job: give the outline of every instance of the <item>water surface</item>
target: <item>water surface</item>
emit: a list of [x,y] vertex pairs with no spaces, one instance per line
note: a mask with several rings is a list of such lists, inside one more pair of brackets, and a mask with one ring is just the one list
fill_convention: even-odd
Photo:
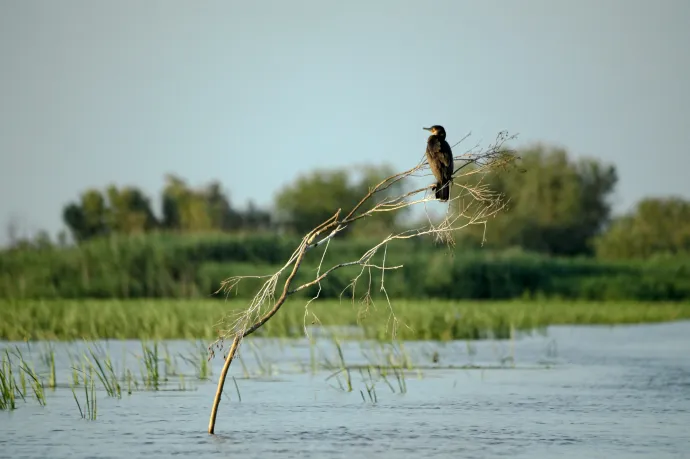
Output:
[[[136,391],[119,399],[97,393],[98,418],[94,421],[81,419],[69,383],[71,376],[68,348],[76,355],[85,344],[56,344],[58,389],[47,391],[47,406],[19,400],[17,411],[0,413],[0,457],[68,459],[95,458],[244,457],[278,458],[309,457],[407,458],[411,457],[476,458],[690,458],[690,321],[665,324],[610,327],[549,327],[544,335],[522,336],[513,341],[405,343],[405,349],[422,370],[405,373],[406,392],[402,394],[396,376],[388,376],[392,387],[378,381],[373,402],[358,371],[351,371],[352,392],[343,391],[329,370],[311,371],[310,346],[304,341],[294,343],[260,339],[247,340],[241,351],[246,370],[236,361],[230,373],[237,381],[241,403],[232,379],[227,382],[214,436],[205,433],[223,355],[214,358],[211,381],[171,376],[163,391]],[[101,344],[111,352],[118,373],[125,364],[139,377],[141,370],[133,354],[141,354],[140,342],[110,342]],[[370,345],[350,341],[342,346],[347,365],[366,363]],[[320,343],[317,361],[339,361],[333,343]],[[193,348],[188,342],[166,342],[169,353],[191,355]],[[192,375],[195,369],[178,357],[174,370]],[[31,347],[31,359],[41,369],[41,344]],[[471,364],[482,368],[449,368]],[[84,389],[76,390],[83,403]]]

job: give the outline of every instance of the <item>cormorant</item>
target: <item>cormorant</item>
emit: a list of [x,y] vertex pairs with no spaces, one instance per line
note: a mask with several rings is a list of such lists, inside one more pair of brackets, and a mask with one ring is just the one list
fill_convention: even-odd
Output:
[[437,181],[434,190],[436,199],[443,201],[448,201],[450,194],[450,187],[452,182],[453,166],[453,157],[451,147],[445,140],[446,134],[445,129],[439,125],[435,125],[431,127],[422,129],[432,132],[427,141],[426,156],[431,169]]

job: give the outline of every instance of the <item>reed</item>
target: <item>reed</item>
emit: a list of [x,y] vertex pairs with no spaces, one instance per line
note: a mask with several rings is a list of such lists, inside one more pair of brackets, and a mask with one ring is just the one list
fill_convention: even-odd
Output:
[[210,363],[209,365],[210,358],[207,347],[202,341],[196,341],[194,345],[194,351],[187,355],[180,353],[178,354],[181,359],[196,368],[196,377],[200,380],[208,380],[213,372]]
[[151,389],[157,391],[160,387],[160,379],[158,349],[159,343],[155,340],[150,347],[146,342],[142,342],[141,345],[143,355],[141,361],[143,363],[142,374],[144,385],[147,389]]
[[0,366],[0,409],[5,410],[12,410],[16,409],[16,397],[18,392],[18,387],[15,380],[11,359],[6,349]]
[[[0,409],[5,410],[12,410],[16,409],[17,396],[26,402],[26,397],[28,393],[27,386],[27,378],[35,399],[40,405],[46,405],[46,400],[43,382],[41,380],[31,364],[26,361],[18,347],[15,346],[15,350],[11,353],[5,348],[0,365]],[[19,377],[19,383],[17,383],[16,377]]]
[[[218,335],[216,323],[227,313],[245,307],[243,300],[233,299],[227,302],[210,300],[137,300],[122,301],[110,300],[76,301],[0,301],[0,306],[8,319],[0,323],[0,339],[19,341],[28,340],[119,339],[159,340],[167,339],[214,340]],[[602,302],[519,300],[513,301],[465,301],[392,299],[392,308],[399,324],[395,331],[398,340],[471,340],[495,338],[510,339],[511,334],[530,333],[550,325],[575,325],[648,323],[690,319],[690,302]],[[359,304],[346,300],[323,300],[311,303],[309,310],[317,316],[324,327],[345,326],[363,338],[389,341],[393,332],[388,324],[391,310],[385,303],[370,307],[364,315]],[[292,300],[284,305],[280,313],[261,329],[256,336],[293,338],[304,336],[304,301]]]
[[99,356],[90,346],[88,349],[88,355],[84,353],[84,359],[91,370],[93,370],[103,386],[108,396],[112,397],[121,398],[121,386],[118,379],[109,354]]
[[56,371],[55,358],[55,351],[54,347],[52,343],[48,343],[45,347],[44,353],[42,355],[42,359],[44,364],[48,370],[48,386],[51,390],[55,390],[57,383]]
[[97,400],[94,373],[94,366],[89,366],[87,371],[83,369],[79,371],[82,376],[82,381],[84,389],[85,399],[85,409],[83,410],[76,394],[75,385],[71,386],[72,393],[76,404],[82,418],[88,420],[97,420]]

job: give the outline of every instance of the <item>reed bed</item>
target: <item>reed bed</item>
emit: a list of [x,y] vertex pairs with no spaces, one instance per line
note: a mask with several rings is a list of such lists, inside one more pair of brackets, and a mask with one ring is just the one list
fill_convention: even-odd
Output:
[[[382,301],[364,308],[361,304],[344,299],[315,301],[309,305],[306,327],[311,327],[313,322],[321,325],[350,327],[363,338],[385,340],[395,335],[400,340],[471,340],[493,338],[508,339],[513,331],[530,332],[549,325],[607,325],[660,322],[690,319],[690,302],[608,302],[520,300],[506,301],[392,300],[392,308]],[[212,340],[218,337],[218,325],[223,317],[246,306],[244,300],[231,297],[228,301],[206,300],[0,300],[4,318],[0,323],[0,339],[15,341],[34,340],[117,339],[159,340],[172,339],[197,339]],[[305,336],[305,300],[294,300],[287,303],[276,316],[261,329],[260,336],[293,338]],[[398,324],[394,331],[392,323]]]
[[[189,352],[173,354],[169,353],[166,345],[157,341],[140,343],[141,352],[124,352],[121,367],[115,365],[110,353],[99,343],[84,340],[72,342],[66,349],[71,379],[58,380],[59,371],[56,362],[56,348],[53,342],[40,343],[39,356],[33,356],[33,343],[26,343],[28,353],[26,357],[17,344],[2,349],[0,360],[0,410],[16,410],[18,399],[27,402],[33,399],[41,405],[46,405],[45,386],[53,391],[67,388],[71,390],[79,416],[87,420],[96,420],[98,415],[98,393],[104,394],[108,397],[121,399],[124,393],[131,396],[134,391],[195,390],[191,380],[207,381],[212,373],[208,359],[206,344],[198,341],[189,344]],[[195,372],[178,373],[179,359],[185,360]],[[132,355],[139,365],[139,374],[126,362],[127,355]],[[43,371],[35,371],[32,361],[36,357]],[[171,377],[175,375],[176,388]]]
[[[121,399],[136,392],[183,391],[196,390],[195,384],[211,383],[212,367],[208,354],[207,343],[199,340],[183,343],[175,343],[175,353],[168,350],[174,344],[155,340],[143,340],[137,343],[130,343],[119,353],[121,360],[114,359],[111,348],[114,342],[97,342],[85,340],[59,344],[51,342],[12,344],[2,351],[0,363],[0,408],[7,410],[17,409],[17,402],[35,400],[41,405],[46,405],[45,387],[50,386],[52,391],[69,389],[75,402],[75,411],[83,420],[94,421],[99,418],[102,405],[101,397]],[[238,357],[241,363],[242,376],[233,376],[234,394],[227,395],[241,403],[242,397],[237,379],[270,379],[291,373],[295,374],[322,373],[325,382],[336,390],[359,393],[364,402],[377,403],[381,386],[393,393],[403,394],[407,392],[407,379],[411,376],[421,377],[426,370],[480,368],[475,366],[425,365],[423,361],[437,362],[432,353],[410,354],[402,341],[393,340],[348,340],[346,336],[331,331],[321,338],[297,341],[283,338],[268,338],[254,337],[247,339]],[[310,348],[299,356],[288,357],[305,345]],[[35,370],[32,359],[39,361],[40,372]],[[509,368],[499,362],[498,366],[482,368]],[[19,350],[23,345],[26,352]]]

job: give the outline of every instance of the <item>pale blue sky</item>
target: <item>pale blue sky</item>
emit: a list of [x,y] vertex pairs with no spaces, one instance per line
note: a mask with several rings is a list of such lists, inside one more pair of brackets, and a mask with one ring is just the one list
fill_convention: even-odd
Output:
[[690,0],[613,1],[489,0],[267,1],[72,1],[0,0],[0,242],[5,242],[7,221],[15,217],[25,230],[47,229],[53,234],[62,227],[61,207],[88,187],[103,187],[109,183],[141,186],[157,204],[165,172],[177,173],[196,186],[219,178],[235,203],[243,206],[250,197],[259,205],[270,204],[276,190],[310,168],[388,162],[401,169],[413,166],[423,153],[426,135],[421,126],[444,124],[452,144],[471,130],[473,142],[488,143],[502,129],[519,134],[519,145],[539,141],[565,146],[574,156],[591,155],[616,164],[620,177],[614,204],[617,211],[626,210],[644,195],[690,195],[690,90]]

